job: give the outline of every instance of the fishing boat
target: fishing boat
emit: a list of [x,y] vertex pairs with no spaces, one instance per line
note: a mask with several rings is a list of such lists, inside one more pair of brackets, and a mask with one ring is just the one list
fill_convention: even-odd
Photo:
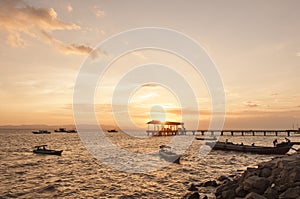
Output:
[[68,130],[65,128],[61,128],[54,130],[54,132],[67,133],[76,133],[78,132],[74,129],[70,130]]
[[33,134],[49,134],[52,132],[45,130],[41,130],[37,131],[32,131]]
[[114,133],[115,132],[119,132],[115,129],[110,129],[112,130],[107,130],[107,132]]
[[55,129],[54,132],[67,132],[66,128],[58,128],[60,129]]
[[36,148],[33,151],[33,153],[39,154],[52,155],[58,155],[60,156],[63,151],[64,150],[52,150],[46,149],[47,145],[41,145],[33,147]]
[[171,151],[171,147],[166,145],[161,145],[160,148],[159,153],[160,157],[161,157],[166,160],[166,161],[175,163],[180,164],[180,161],[181,155],[179,155]]
[[196,137],[196,140],[217,140],[217,138],[215,137]]
[[285,142],[273,147],[257,146],[251,145],[253,146],[248,145],[228,143],[224,142],[206,142],[205,144],[209,146],[214,150],[234,151],[249,153],[262,154],[270,155],[271,154],[275,154],[282,155],[287,153],[292,147],[293,146],[289,143]]
[[73,129],[74,130],[68,130],[67,133],[77,133],[77,130]]

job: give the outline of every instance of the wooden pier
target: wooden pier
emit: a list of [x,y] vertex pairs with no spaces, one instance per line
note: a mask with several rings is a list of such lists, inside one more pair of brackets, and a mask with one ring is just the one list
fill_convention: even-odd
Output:
[[196,133],[200,133],[203,136],[207,134],[208,134],[211,136],[218,135],[222,136],[227,135],[234,136],[236,135],[241,136],[245,136],[249,135],[254,136],[263,136],[272,135],[279,136],[277,135],[290,136],[292,132],[293,133],[299,134],[300,133],[300,129],[296,130],[186,130],[187,133],[191,133],[194,135],[196,135]]
[[199,135],[206,136],[204,135],[215,136],[265,136],[291,136],[292,132],[294,134],[299,134],[300,136],[300,129],[296,130],[245,130],[192,130],[181,129],[170,132],[163,132],[161,129],[159,132],[161,133],[157,133],[158,131],[156,130],[147,130],[146,132],[148,136],[152,135],[154,136],[183,135],[191,134],[194,135]]
[[236,136],[244,136],[248,135],[255,136],[268,136],[266,135],[275,136],[273,135],[278,136],[278,135],[285,136],[291,136],[292,133],[296,134],[300,134],[300,128],[298,128],[298,130],[291,129],[285,130],[206,130],[188,130],[184,127],[184,123],[180,122],[172,122],[168,121],[162,122],[157,120],[154,120],[147,122],[148,126],[148,130],[146,132],[148,136],[164,136],[185,135],[190,134],[195,135],[199,135],[206,136],[204,135],[215,136],[223,136],[227,135]]

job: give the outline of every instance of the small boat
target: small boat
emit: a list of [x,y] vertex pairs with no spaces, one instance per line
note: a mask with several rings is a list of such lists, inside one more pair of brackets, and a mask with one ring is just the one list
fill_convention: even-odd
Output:
[[160,147],[159,154],[162,158],[169,162],[171,162],[175,163],[180,164],[180,161],[181,155],[179,155],[171,151],[171,147],[166,145],[161,145]]
[[286,142],[278,144],[278,145],[274,147],[256,146],[245,145],[241,144],[242,145],[237,144],[222,142],[206,142],[205,144],[210,146],[214,150],[234,151],[249,153],[262,154],[271,155],[269,154],[274,154],[283,155],[287,153],[292,147],[292,145],[291,144]]
[[196,137],[196,140],[217,140],[217,138],[215,137],[203,137],[205,138],[201,137]]
[[68,130],[67,133],[77,133],[77,130],[73,129],[74,130]]
[[106,131],[111,133],[114,132],[119,132],[115,129],[110,129],[112,130],[108,130]]
[[61,128],[54,130],[54,132],[67,133],[76,133],[78,132],[74,129],[70,130],[66,130],[66,128]]
[[66,128],[58,128],[60,129],[55,129],[54,132],[67,132]]
[[33,153],[39,154],[54,155],[58,155],[60,156],[63,151],[64,150],[52,150],[46,149],[46,146],[48,145],[38,145],[40,146],[35,146],[35,150],[34,148]]
[[33,134],[49,134],[52,132],[45,130],[41,130],[37,131],[32,131]]

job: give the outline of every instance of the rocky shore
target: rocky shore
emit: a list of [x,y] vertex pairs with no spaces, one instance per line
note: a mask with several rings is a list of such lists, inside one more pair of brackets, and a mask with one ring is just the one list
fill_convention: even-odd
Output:
[[198,192],[198,187],[202,187],[207,185],[217,187],[215,194],[217,199],[236,199],[240,198],[251,199],[300,199],[300,155],[299,150],[296,154],[286,155],[272,159],[271,161],[260,163],[257,168],[248,168],[242,175],[231,180],[223,176],[218,179],[218,182],[214,181],[211,181],[197,185],[192,184],[189,189],[190,193],[183,198],[208,198],[203,195],[201,197]]

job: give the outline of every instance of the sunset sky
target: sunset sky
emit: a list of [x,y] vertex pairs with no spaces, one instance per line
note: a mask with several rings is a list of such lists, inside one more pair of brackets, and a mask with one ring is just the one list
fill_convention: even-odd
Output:
[[[144,1],[136,0],[118,1],[114,0],[108,1],[99,0],[89,1],[66,1],[0,0],[0,92],[1,106],[0,125],[44,124],[53,125],[73,124],[72,102],[74,85],[81,66],[88,55],[97,45],[109,37],[129,29],[147,27],[160,27],[176,30],[192,38],[201,44],[215,64],[222,79],[226,96],[226,115],[225,128],[236,128],[255,129],[262,128],[273,129],[280,128],[287,129],[296,128],[300,123],[300,0],[278,0],[262,1],[258,0],[234,1],[179,1],[175,0],[157,1]],[[111,112],[111,100],[114,89],[120,79],[131,67],[151,63],[161,63],[173,68],[187,78],[195,91],[200,112],[191,110],[186,124],[192,123],[194,115],[200,115],[200,126],[206,128],[210,120],[211,100],[204,81],[193,72],[185,61],[169,53],[152,50],[135,51],[122,57],[111,65],[116,69],[108,70],[95,94],[95,109],[102,124],[115,126]],[[132,96],[128,104],[121,104],[120,108],[128,111],[134,123],[141,127],[151,119],[181,120],[180,103],[172,93],[161,85],[143,85]],[[107,52],[99,52],[98,59],[105,59]],[[162,109],[165,114],[158,114]]]

